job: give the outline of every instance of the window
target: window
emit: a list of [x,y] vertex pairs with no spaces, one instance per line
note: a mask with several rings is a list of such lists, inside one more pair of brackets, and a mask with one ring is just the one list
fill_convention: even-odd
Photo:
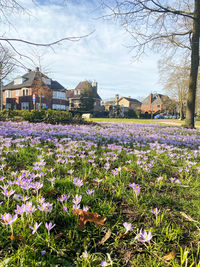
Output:
[[18,96],[19,96],[19,90],[16,90],[16,91],[15,95]]
[[65,100],[66,96],[65,92],[55,91],[53,91],[53,98],[56,99],[61,99]]
[[6,103],[5,108],[6,109],[11,109],[11,103]]
[[21,109],[24,110],[29,110],[29,102],[22,102],[21,105]]
[[5,92],[5,97],[7,98],[11,98],[11,91],[7,90]]
[[52,107],[52,109],[59,110],[66,110],[67,109],[65,105],[53,104]]
[[160,105],[157,105],[157,108],[160,108]]
[[14,85],[22,84],[25,80],[23,77],[16,77],[18,78],[14,79]]
[[29,91],[28,88],[22,90],[22,95],[24,96],[28,96],[29,95]]

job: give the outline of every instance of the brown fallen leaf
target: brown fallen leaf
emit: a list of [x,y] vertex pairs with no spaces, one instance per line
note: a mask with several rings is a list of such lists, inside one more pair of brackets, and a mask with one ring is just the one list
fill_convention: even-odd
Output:
[[55,240],[59,239],[59,238],[65,233],[61,232],[56,235],[54,237]]
[[52,189],[51,191],[50,191],[45,194],[44,195],[45,199],[46,198],[53,195],[55,192],[56,191]]
[[20,236],[11,235],[10,238],[11,240],[15,240],[14,239],[22,241],[24,244],[26,242],[24,238]]
[[78,209],[74,209],[74,214],[80,216],[79,220],[79,224],[78,224],[80,229],[83,229],[85,225],[88,221],[94,222],[96,226],[104,225],[105,220],[106,222],[106,217],[105,219],[101,219],[101,216],[99,214],[95,213],[88,212]]
[[168,261],[174,259],[176,255],[175,251],[172,251],[170,252],[163,257],[164,260]]
[[127,171],[130,172],[135,172],[135,170],[133,169],[128,168],[125,166],[122,167],[122,168]]
[[111,234],[111,230],[109,228],[105,235],[101,240],[102,241],[99,241],[98,245],[102,245],[103,244],[110,238]]
[[191,217],[185,213],[184,212],[180,212],[181,215],[189,221],[198,223],[199,222],[195,220]]

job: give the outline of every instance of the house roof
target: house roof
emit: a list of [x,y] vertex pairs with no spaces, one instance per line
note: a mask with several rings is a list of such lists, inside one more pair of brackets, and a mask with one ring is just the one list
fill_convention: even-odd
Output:
[[[82,90],[86,87],[84,86],[89,82],[87,81],[81,81],[83,82],[79,82],[79,83],[75,88],[75,89],[68,90],[66,94],[67,96],[67,98],[80,99],[81,97],[81,95],[75,95],[75,90]],[[97,92],[96,91],[95,89],[95,96],[93,96],[97,99],[101,100],[101,98]],[[93,85],[92,87],[94,88]]]
[[123,100],[121,99],[126,99],[127,101],[136,103],[141,104],[141,102],[136,99],[131,98],[127,97],[122,97],[117,101]]
[[146,105],[153,104],[157,105],[162,104],[164,99],[169,98],[168,96],[160,94],[152,94],[152,99],[151,104],[150,101],[150,97],[151,95],[150,95],[147,97],[142,101],[142,105]]
[[[19,77],[19,76],[16,78],[20,78],[20,77],[24,79],[23,83],[19,84],[14,84],[14,80],[5,86],[4,85],[3,90],[7,90],[20,89],[25,87],[29,87],[33,86],[33,81],[37,79],[36,74],[39,71],[30,71],[25,74]],[[51,80],[51,85],[47,85],[53,90],[60,90],[64,91],[66,90],[61,84],[56,81],[52,80],[45,75],[41,73],[41,76]]]

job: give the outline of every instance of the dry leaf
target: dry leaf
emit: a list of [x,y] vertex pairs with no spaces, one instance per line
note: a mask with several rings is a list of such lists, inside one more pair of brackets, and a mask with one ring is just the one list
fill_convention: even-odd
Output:
[[103,225],[106,220],[106,217],[105,219],[101,219],[101,216],[99,214],[95,213],[88,212],[78,209],[74,209],[74,214],[80,216],[79,223],[79,225],[78,223],[80,229],[83,229],[85,224],[89,221],[94,222],[96,226]]
[[45,199],[46,198],[53,195],[55,192],[56,191],[52,189],[51,191],[50,191],[45,194],[44,195]]
[[198,222],[193,219],[188,215],[183,212],[180,212],[181,215],[188,220],[192,222]]
[[11,235],[10,238],[11,240],[15,240],[14,239],[22,241],[24,243],[25,243],[25,239],[23,237],[19,236]]
[[162,258],[167,261],[174,259],[176,255],[175,251],[171,251],[171,252],[167,254]]
[[111,230],[109,228],[105,235],[101,240],[102,241],[99,241],[98,245],[102,245],[103,244],[110,238],[111,234]]
[[127,171],[130,172],[135,172],[135,170],[133,169],[128,168],[125,166],[122,167],[122,168]]
[[61,232],[56,235],[54,237],[55,240],[59,239],[59,238],[65,233]]

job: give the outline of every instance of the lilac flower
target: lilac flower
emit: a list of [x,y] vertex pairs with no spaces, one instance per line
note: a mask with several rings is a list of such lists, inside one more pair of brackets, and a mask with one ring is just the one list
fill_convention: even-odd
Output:
[[106,162],[104,166],[104,168],[107,172],[109,170],[110,166],[109,162]]
[[68,211],[66,210],[68,210],[66,206],[63,206],[63,211],[66,212]]
[[147,232],[148,231],[143,231],[142,233],[142,228],[139,233],[135,238],[136,239],[141,242],[145,243],[146,242],[151,242],[149,241],[153,238],[152,237],[151,231]]
[[70,197],[70,195],[63,194],[65,195],[60,195],[62,196],[58,197],[58,201],[63,202],[66,200],[68,200]]
[[83,206],[83,211],[87,211],[86,212],[91,208],[88,206]]
[[22,206],[17,205],[17,209],[15,209],[15,213],[20,215],[24,213],[26,209],[26,207],[23,203]]
[[12,190],[12,189],[9,191],[6,189],[1,193],[7,197],[9,197],[15,193],[15,190]]
[[46,212],[50,212],[53,208],[53,202],[52,204],[48,203],[45,203],[45,202],[40,205],[42,206],[37,205],[39,206],[37,206],[39,210]]
[[88,189],[86,192],[87,195],[90,195],[95,193],[95,190],[91,189]]
[[1,219],[4,221],[1,221],[1,223],[7,225],[11,225],[17,218],[17,214],[15,214],[12,218],[12,215],[8,213],[4,213],[6,214],[1,215]]
[[40,189],[44,186],[42,185],[44,184],[37,182],[32,184],[32,188],[38,191]]
[[104,267],[108,266],[109,264],[105,261],[101,261],[101,266]]
[[83,181],[77,178],[74,178],[73,183],[74,184],[79,187],[81,187],[83,185]]
[[93,180],[98,183],[98,184],[104,180],[102,179],[97,178]]
[[32,232],[32,234],[35,234],[37,230],[40,226],[42,223],[42,221],[39,225],[37,222],[34,224],[34,226],[29,225],[30,229],[34,230]]
[[75,205],[77,205],[81,202],[82,196],[83,195],[77,195],[77,193],[72,201]]
[[110,172],[114,175],[118,175],[118,171],[119,170],[115,169]]
[[159,211],[157,208],[153,208],[155,209],[152,209],[152,213],[157,216],[160,212],[160,208]]
[[37,202],[41,204],[43,204],[45,202],[45,198],[43,197],[39,197],[41,198],[38,198]]
[[42,251],[41,252],[41,256],[44,256],[46,253],[46,251],[44,250]]
[[68,170],[68,172],[67,170],[68,174],[72,175],[74,171],[75,170]]
[[161,176],[159,177],[157,177],[157,181],[159,182],[163,180],[163,177]]
[[133,229],[133,227],[131,223],[124,222],[123,225],[125,227],[126,231],[127,234],[128,231],[132,231]]
[[48,235],[50,231],[50,230],[54,228],[55,227],[55,223],[53,226],[52,222],[48,223],[46,221],[45,226],[48,231]]
[[89,256],[87,251],[85,251],[82,253],[82,257],[85,259],[89,258],[87,257]]
[[132,183],[134,184],[129,184],[129,188],[130,186],[134,191],[137,197],[138,194],[139,196],[140,190],[140,186],[138,184]]

